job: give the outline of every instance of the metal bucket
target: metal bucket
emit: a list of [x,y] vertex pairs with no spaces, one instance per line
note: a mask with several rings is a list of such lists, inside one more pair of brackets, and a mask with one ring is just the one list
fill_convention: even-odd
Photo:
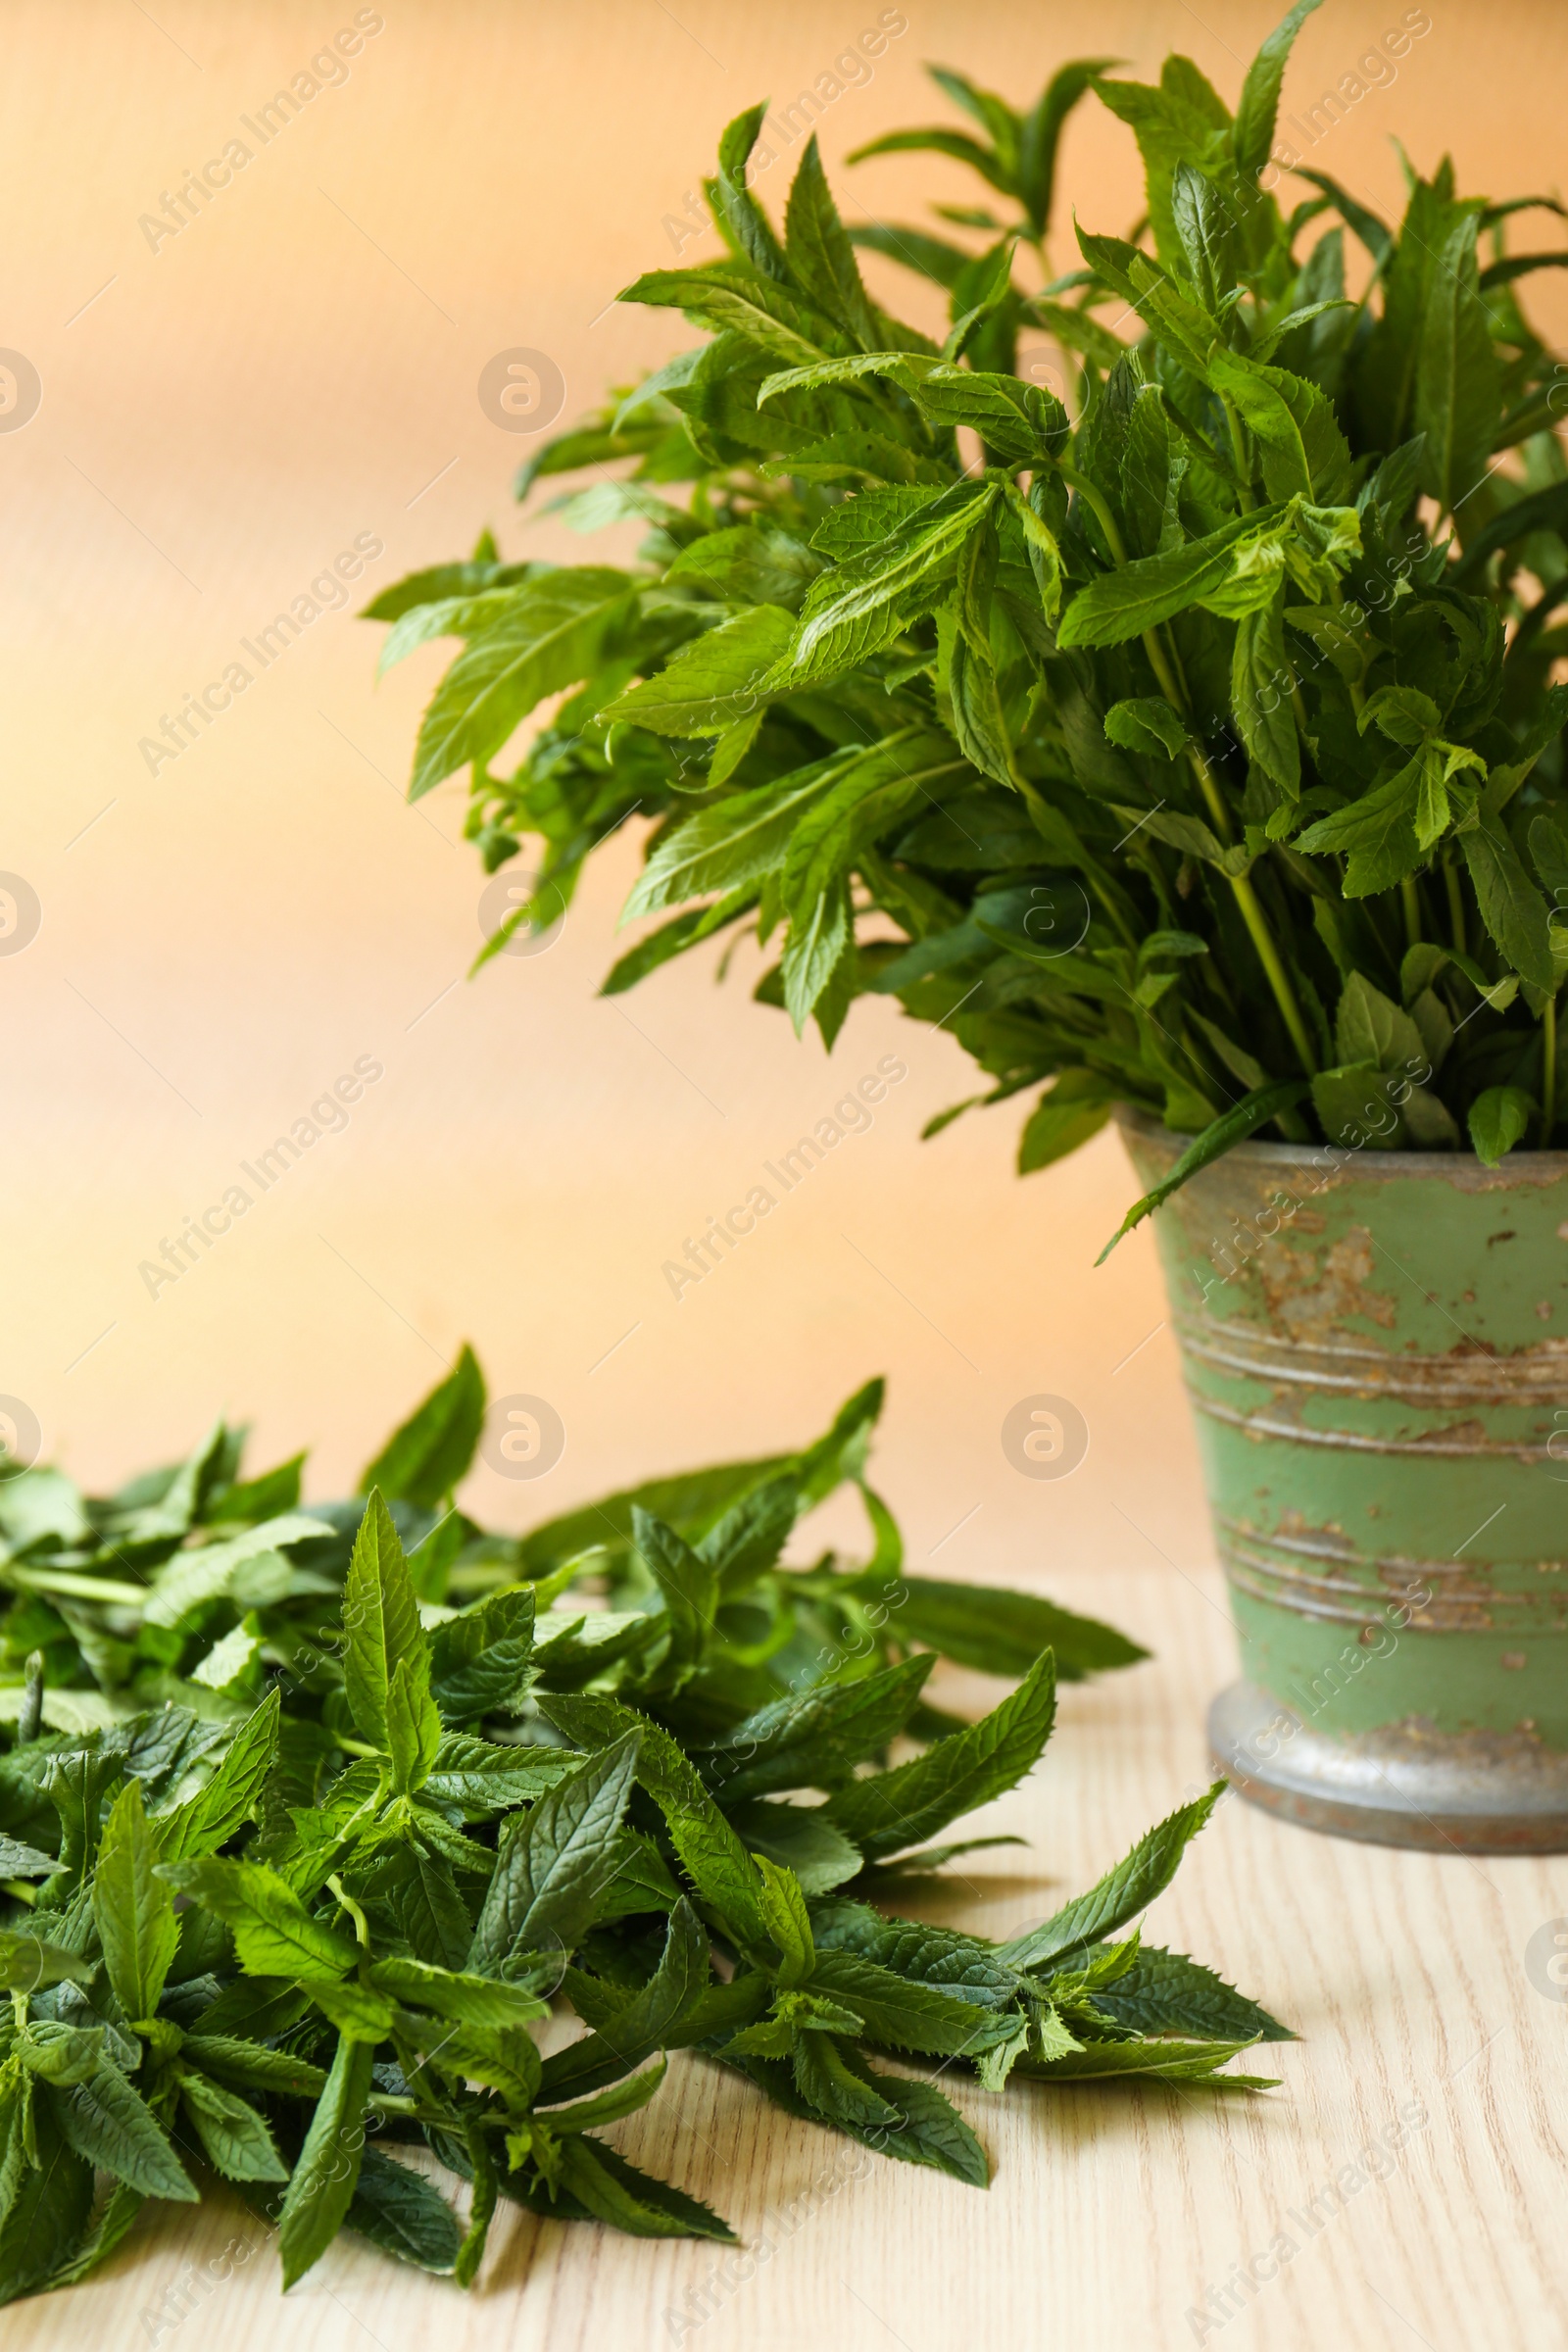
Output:
[[[1208,1729],[1217,1763],[1247,1797],[1305,1826],[1389,1844],[1492,1853],[1568,1851],[1568,1152],[1517,1152],[1492,1171],[1467,1154],[1384,1152],[1253,1142],[1239,1148],[1182,1188],[1153,1217],[1243,1658],[1244,1678],[1213,1701]],[[1188,1140],[1129,1111],[1119,1123],[1143,1190],[1163,1178]]]

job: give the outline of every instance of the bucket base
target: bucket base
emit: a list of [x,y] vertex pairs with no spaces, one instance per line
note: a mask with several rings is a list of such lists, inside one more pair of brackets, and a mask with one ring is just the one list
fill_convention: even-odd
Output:
[[1501,1855],[1568,1852],[1568,1754],[1543,1746],[1530,1733],[1444,1735],[1415,1720],[1347,1740],[1328,1739],[1256,1687],[1241,1680],[1215,1697],[1208,1714],[1208,1738],[1216,1766],[1246,1799],[1302,1827],[1358,1840],[1431,1851]]

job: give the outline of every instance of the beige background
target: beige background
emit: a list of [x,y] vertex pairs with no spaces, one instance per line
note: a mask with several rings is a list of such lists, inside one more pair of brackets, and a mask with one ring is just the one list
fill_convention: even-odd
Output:
[[[461,833],[461,779],[411,811],[401,801],[418,710],[445,659],[434,647],[375,686],[379,628],[329,612],[156,778],[136,747],[362,531],[386,543],[366,587],[465,550],[487,518],[509,552],[593,557],[608,544],[516,515],[508,486],[525,443],[483,416],[474,386],[498,348],[542,347],[564,371],[567,417],[687,339],[679,318],[612,304],[631,276],[674,259],[670,229],[730,113],[812,82],[877,10],[587,0],[568,8],[389,5],[382,33],[176,238],[151,252],[137,220],[353,17],[350,7],[53,5],[5,8],[6,340],[40,369],[42,410],[0,447],[6,536],[4,860],[40,894],[41,934],[0,968],[9,1108],[0,1142],[13,1241],[0,1265],[0,1386],[38,1414],[49,1449],[100,1479],[185,1445],[216,1408],[254,1416],[259,1458],[312,1444],[320,1479],[339,1486],[466,1335],[501,1391],[545,1395],[566,1421],[567,1456],[535,1490],[476,1477],[475,1507],[523,1520],[632,1473],[804,1437],[870,1370],[894,1374],[883,1472],[921,1554],[979,1502],[948,1564],[1068,1571],[1154,1556],[1110,1499],[1184,1556],[1204,1542],[1167,1335],[1116,1371],[1161,1315],[1146,1238],[1090,1271],[1129,1185],[1114,1142],[1022,1185],[1009,1172],[1018,1107],[977,1116],[924,1147],[919,1125],[974,1083],[963,1054],[874,1003],[858,1005],[832,1061],[745,996],[755,959],[715,990],[710,956],[615,1004],[595,1001],[636,845],[596,873],[554,950],[461,979],[478,940],[479,870]],[[842,153],[886,126],[943,115],[920,63],[953,60],[1018,98],[1087,44],[1149,72],[1178,42],[1233,93],[1271,5],[1102,8],[1091,32],[1064,8],[920,6],[862,85],[827,109],[820,135],[848,211],[915,219],[926,194],[972,195],[958,167],[899,158],[839,172]],[[1325,167],[1388,208],[1397,199],[1396,130],[1427,164],[1448,143],[1467,187],[1555,176],[1568,67],[1554,11],[1452,6],[1315,151]],[[672,1300],[660,1265],[890,1049],[911,1067],[879,1115],[701,1288]],[[150,1299],[136,1268],[363,1053],[387,1076],[179,1285]],[[1057,255],[1066,260],[1067,209],[1119,228],[1138,205],[1130,136],[1090,103],[1067,130]],[[1089,1464],[1060,1486],[1017,1479],[996,1443],[1005,1407],[1035,1390],[1076,1398],[1094,1431]],[[1333,83],[1402,11],[1333,0],[1302,33],[1291,94]]]
[[[1091,1872],[1202,1769],[1197,1699],[1228,1667],[1228,1635],[1211,1609],[1208,1536],[1148,1237],[1091,1270],[1131,1186],[1114,1141],[1023,1184],[1010,1174],[1015,1105],[917,1145],[923,1119],[973,1083],[963,1055],[874,1003],[858,1005],[832,1059],[749,1002],[746,956],[722,990],[696,960],[616,1004],[594,1000],[636,852],[629,838],[591,880],[554,949],[466,981],[481,885],[455,781],[412,812],[401,799],[418,711],[444,660],[433,648],[375,686],[378,629],[325,615],[175,762],[149,776],[137,744],[362,531],[385,542],[366,587],[466,550],[487,519],[510,555],[621,552],[515,514],[508,482],[524,447],[481,414],[474,385],[498,349],[541,347],[564,372],[567,417],[687,339],[678,318],[612,306],[620,285],[675,258],[669,230],[732,113],[811,83],[878,10],[839,0],[385,6],[385,28],[181,235],[151,252],[137,220],[353,17],[340,7],[6,0],[0,139],[8,248],[0,337],[40,370],[42,409],[0,446],[5,748],[0,863],[38,892],[42,931],[0,968],[8,1247],[0,1260],[0,1390],[37,1414],[48,1450],[98,1482],[185,1447],[216,1408],[255,1418],[256,1463],[312,1445],[316,1493],[337,1491],[467,1336],[498,1390],[546,1396],[567,1426],[565,1459],[537,1487],[475,1473],[472,1507],[518,1525],[624,1478],[806,1438],[869,1371],[894,1376],[879,1470],[920,1566],[1026,1580],[1161,1636],[1162,1663],[1067,1704],[1065,1746],[1036,1825],[1056,1869]],[[1075,2266],[1101,2266],[1107,2301],[1073,2307],[1126,2344],[1179,2341],[1188,2268],[1218,2278],[1268,2217],[1229,2215],[1229,2123],[1134,2101],[1067,2126],[1076,2192],[1054,2185],[1031,2115],[1013,2141],[1011,2204],[992,2203],[988,2262],[1028,2254],[1039,2296],[1012,2311],[1017,2341],[1068,2341],[1040,2316]],[[1469,1869],[1340,1854],[1234,1812],[1209,1835],[1211,1886],[1182,1929],[1327,2036],[1284,2063],[1316,2138],[1276,2185],[1285,2202],[1383,2115],[1355,2089],[1377,2034],[1390,2098],[1437,2063],[1397,2027],[1413,1967],[1443,1973],[1446,1943],[1414,1957],[1394,1929],[1362,1967],[1360,2038],[1337,2042],[1312,1983],[1345,1975],[1346,1936],[1287,1891],[1310,1853],[1330,1911],[1349,1887],[1431,1889],[1435,1920],[1468,1908]],[[845,151],[890,125],[947,117],[920,64],[951,61],[1022,102],[1064,58],[1093,47],[1150,74],[1168,46],[1186,47],[1229,95],[1275,11],[1267,0],[1065,6],[910,0],[908,29],[824,116],[821,142],[849,215],[916,220],[927,195],[974,200],[958,168],[896,158],[842,172]],[[1568,74],[1559,7],[1433,0],[1432,28],[1312,157],[1385,211],[1398,204],[1397,132],[1425,167],[1450,146],[1466,188],[1557,182]],[[660,1265],[888,1052],[910,1077],[717,1274],[674,1303]],[[354,1112],[180,1283],[149,1299],[136,1268],[363,1054],[386,1070]],[[1056,256],[1069,259],[1066,202],[1097,227],[1125,228],[1139,205],[1130,135],[1089,104],[1067,131]],[[1006,1408],[1036,1391],[1076,1400],[1093,1434],[1084,1467],[1059,1484],[1018,1478],[998,1444]],[[1406,13],[1392,0],[1331,0],[1301,36],[1287,104],[1312,100]],[[846,2245],[914,2217],[917,2235],[961,2227],[964,2192],[905,2176],[836,2200]],[[1556,2027],[1518,1977],[1517,1949],[1568,1885],[1555,1864],[1518,1875],[1477,1971]],[[776,2307],[766,2342],[890,2340],[826,2278],[811,2301],[812,2252]],[[1204,2255],[1119,2300],[1118,2256],[1152,2198]],[[1293,2289],[1225,2336],[1296,2344],[1312,2301]],[[1511,2341],[1502,2290],[1479,2284],[1468,2334],[1423,2328],[1434,2345]],[[540,2341],[538,2300],[494,2321],[483,2341]],[[1493,2014],[1479,1984],[1446,2063],[1484,2042]],[[945,2345],[900,2287],[899,2341]],[[761,2340],[763,2300],[704,2342]],[[1360,2294],[1366,2343],[1411,2340]],[[1080,1794],[1080,1771],[1126,1753],[1127,1777]],[[599,2239],[573,2239],[579,2308]],[[1562,322],[1562,283],[1544,279],[1535,312]],[[129,2334],[130,2307],[105,2287],[95,2308]],[[1451,2184],[1469,2181],[1463,2138],[1443,2143]],[[44,2342],[64,2322],[38,2309],[23,2325]],[[1539,2268],[1514,2316],[1544,2308]],[[688,2281],[707,2257],[660,2255]]]

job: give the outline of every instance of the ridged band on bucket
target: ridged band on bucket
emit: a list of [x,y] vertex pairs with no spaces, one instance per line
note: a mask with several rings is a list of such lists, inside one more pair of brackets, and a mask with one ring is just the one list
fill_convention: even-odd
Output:
[[[1545,1462],[1568,1432],[1539,1420],[1536,1435],[1486,1433],[1474,1416],[1501,1411],[1549,1412],[1568,1405],[1568,1343],[1552,1341],[1506,1357],[1468,1348],[1444,1355],[1402,1354],[1342,1343],[1308,1342],[1236,1323],[1200,1326],[1182,1318],[1176,1330],[1188,1366],[1185,1386],[1194,1408],[1213,1420],[1261,1436],[1365,1452],[1452,1459],[1488,1457]],[[1445,1417],[1431,1430],[1377,1434],[1301,1418],[1308,1405],[1335,1399],[1404,1407]],[[1223,1401],[1193,1368],[1201,1366],[1223,1376],[1252,1381],[1274,1390],[1273,1405],[1249,1408]],[[1453,1414],[1472,1417],[1455,1426]]]
[[1232,1588],[1254,1598],[1309,1616],[1370,1629],[1380,1624],[1420,1633],[1494,1631],[1520,1636],[1568,1632],[1568,1561],[1517,1563],[1515,1575],[1560,1573],[1565,1579],[1563,1590],[1542,1593],[1509,1590],[1496,1580],[1500,1566],[1492,1563],[1486,1583],[1475,1583],[1472,1563],[1398,1555],[1367,1555],[1328,1531],[1299,1535],[1258,1532],[1217,1512],[1212,1513],[1218,1549]]
[[1552,1339],[1507,1355],[1498,1355],[1472,1341],[1441,1356],[1397,1351],[1342,1341],[1304,1340],[1248,1323],[1193,1320],[1183,1316],[1176,1321],[1180,1344],[1196,1359],[1271,1386],[1343,1394],[1365,1399],[1385,1398],[1444,1410],[1568,1404],[1568,1341]]

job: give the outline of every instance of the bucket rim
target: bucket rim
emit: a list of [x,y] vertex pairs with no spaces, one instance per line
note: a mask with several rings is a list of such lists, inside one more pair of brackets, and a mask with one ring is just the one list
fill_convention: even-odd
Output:
[[[1474,1192],[1512,1189],[1528,1184],[1546,1185],[1568,1178],[1568,1151],[1515,1151],[1490,1168],[1472,1152],[1385,1152],[1326,1144],[1306,1145],[1254,1138],[1236,1144],[1210,1166],[1239,1155],[1247,1164],[1313,1169],[1332,1178],[1348,1175],[1384,1180],[1424,1179]],[[1168,1128],[1154,1116],[1131,1103],[1118,1102],[1113,1110],[1118,1129],[1169,1145],[1177,1155],[1189,1148],[1197,1138]]]

